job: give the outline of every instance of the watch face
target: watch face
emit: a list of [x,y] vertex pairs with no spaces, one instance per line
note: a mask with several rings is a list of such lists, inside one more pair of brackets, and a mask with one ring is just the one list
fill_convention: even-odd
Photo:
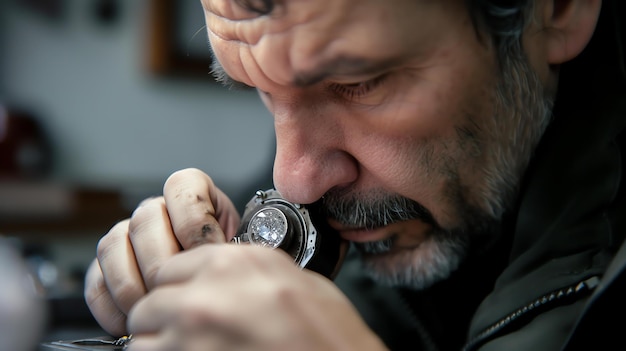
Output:
[[288,202],[274,189],[264,191],[257,191],[255,195],[246,205],[241,224],[236,235],[232,240],[235,244],[253,244],[283,250],[293,258],[295,264],[302,268],[307,268],[328,277],[334,272],[339,259],[340,245],[340,237],[320,216],[315,205],[305,206]]
[[269,206],[257,211],[252,217],[248,225],[248,232],[250,236],[250,241],[259,245],[275,248],[279,247],[286,237],[288,233],[289,227],[285,214],[279,209],[275,207]]

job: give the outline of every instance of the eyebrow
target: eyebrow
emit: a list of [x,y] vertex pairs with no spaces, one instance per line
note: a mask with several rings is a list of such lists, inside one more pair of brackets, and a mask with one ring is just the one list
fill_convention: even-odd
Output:
[[341,55],[323,63],[318,67],[310,71],[296,72],[293,83],[297,86],[302,87],[317,83],[330,76],[351,75],[368,75],[380,73],[398,64],[398,59],[384,60],[375,61],[361,57],[351,56],[347,56]]
[[[329,76],[347,75],[356,74],[363,75],[379,73],[397,64],[397,59],[393,60],[372,61],[361,57],[345,56],[338,56],[310,71],[295,72],[294,77],[293,84],[298,87],[306,87],[317,83],[323,80]],[[213,57],[212,68],[211,72],[217,81],[228,87],[237,89],[242,88],[244,89],[252,87],[242,82],[235,80],[227,74],[222,65],[215,57]]]

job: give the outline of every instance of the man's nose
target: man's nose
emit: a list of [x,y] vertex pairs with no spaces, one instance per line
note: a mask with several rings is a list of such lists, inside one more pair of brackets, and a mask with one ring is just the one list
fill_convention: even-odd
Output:
[[348,186],[358,178],[358,165],[356,160],[344,147],[349,132],[341,122],[339,116],[333,116],[330,108],[307,106],[303,104],[287,104],[280,106],[275,103],[274,108],[275,127],[277,143],[276,157],[274,167],[274,184],[283,197],[289,201],[304,204],[309,204],[318,200],[330,189]]

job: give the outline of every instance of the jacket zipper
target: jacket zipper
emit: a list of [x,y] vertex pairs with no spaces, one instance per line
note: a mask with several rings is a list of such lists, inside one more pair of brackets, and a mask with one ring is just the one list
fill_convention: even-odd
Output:
[[475,350],[481,345],[493,338],[513,323],[520,320],[524,317],[532,316],[532,313],[538,314],[539,311],[545,310],[555,305],[578,297],[592,291],[598,285],[600,280],[598,276],[593,276],[576,284],[563,288],[557,290],[542,296],[536,299],[530,303],[516,310],[490,326],[466,343],[462,350],[467,351]]

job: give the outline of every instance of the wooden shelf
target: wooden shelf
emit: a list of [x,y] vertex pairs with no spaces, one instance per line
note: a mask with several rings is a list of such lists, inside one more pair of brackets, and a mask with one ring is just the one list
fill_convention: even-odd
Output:
[[47,183],[0,182],[0,233],[13,236],[28,235],[44,235],[48,234],[63,235],[75,235],[87,233],[97,233],[104,234],[117,222],[130,216],[131,211],[124,207],[122,203],[122,197],[118,191],[113,189],[102,189],[83,187],[74,187]]

